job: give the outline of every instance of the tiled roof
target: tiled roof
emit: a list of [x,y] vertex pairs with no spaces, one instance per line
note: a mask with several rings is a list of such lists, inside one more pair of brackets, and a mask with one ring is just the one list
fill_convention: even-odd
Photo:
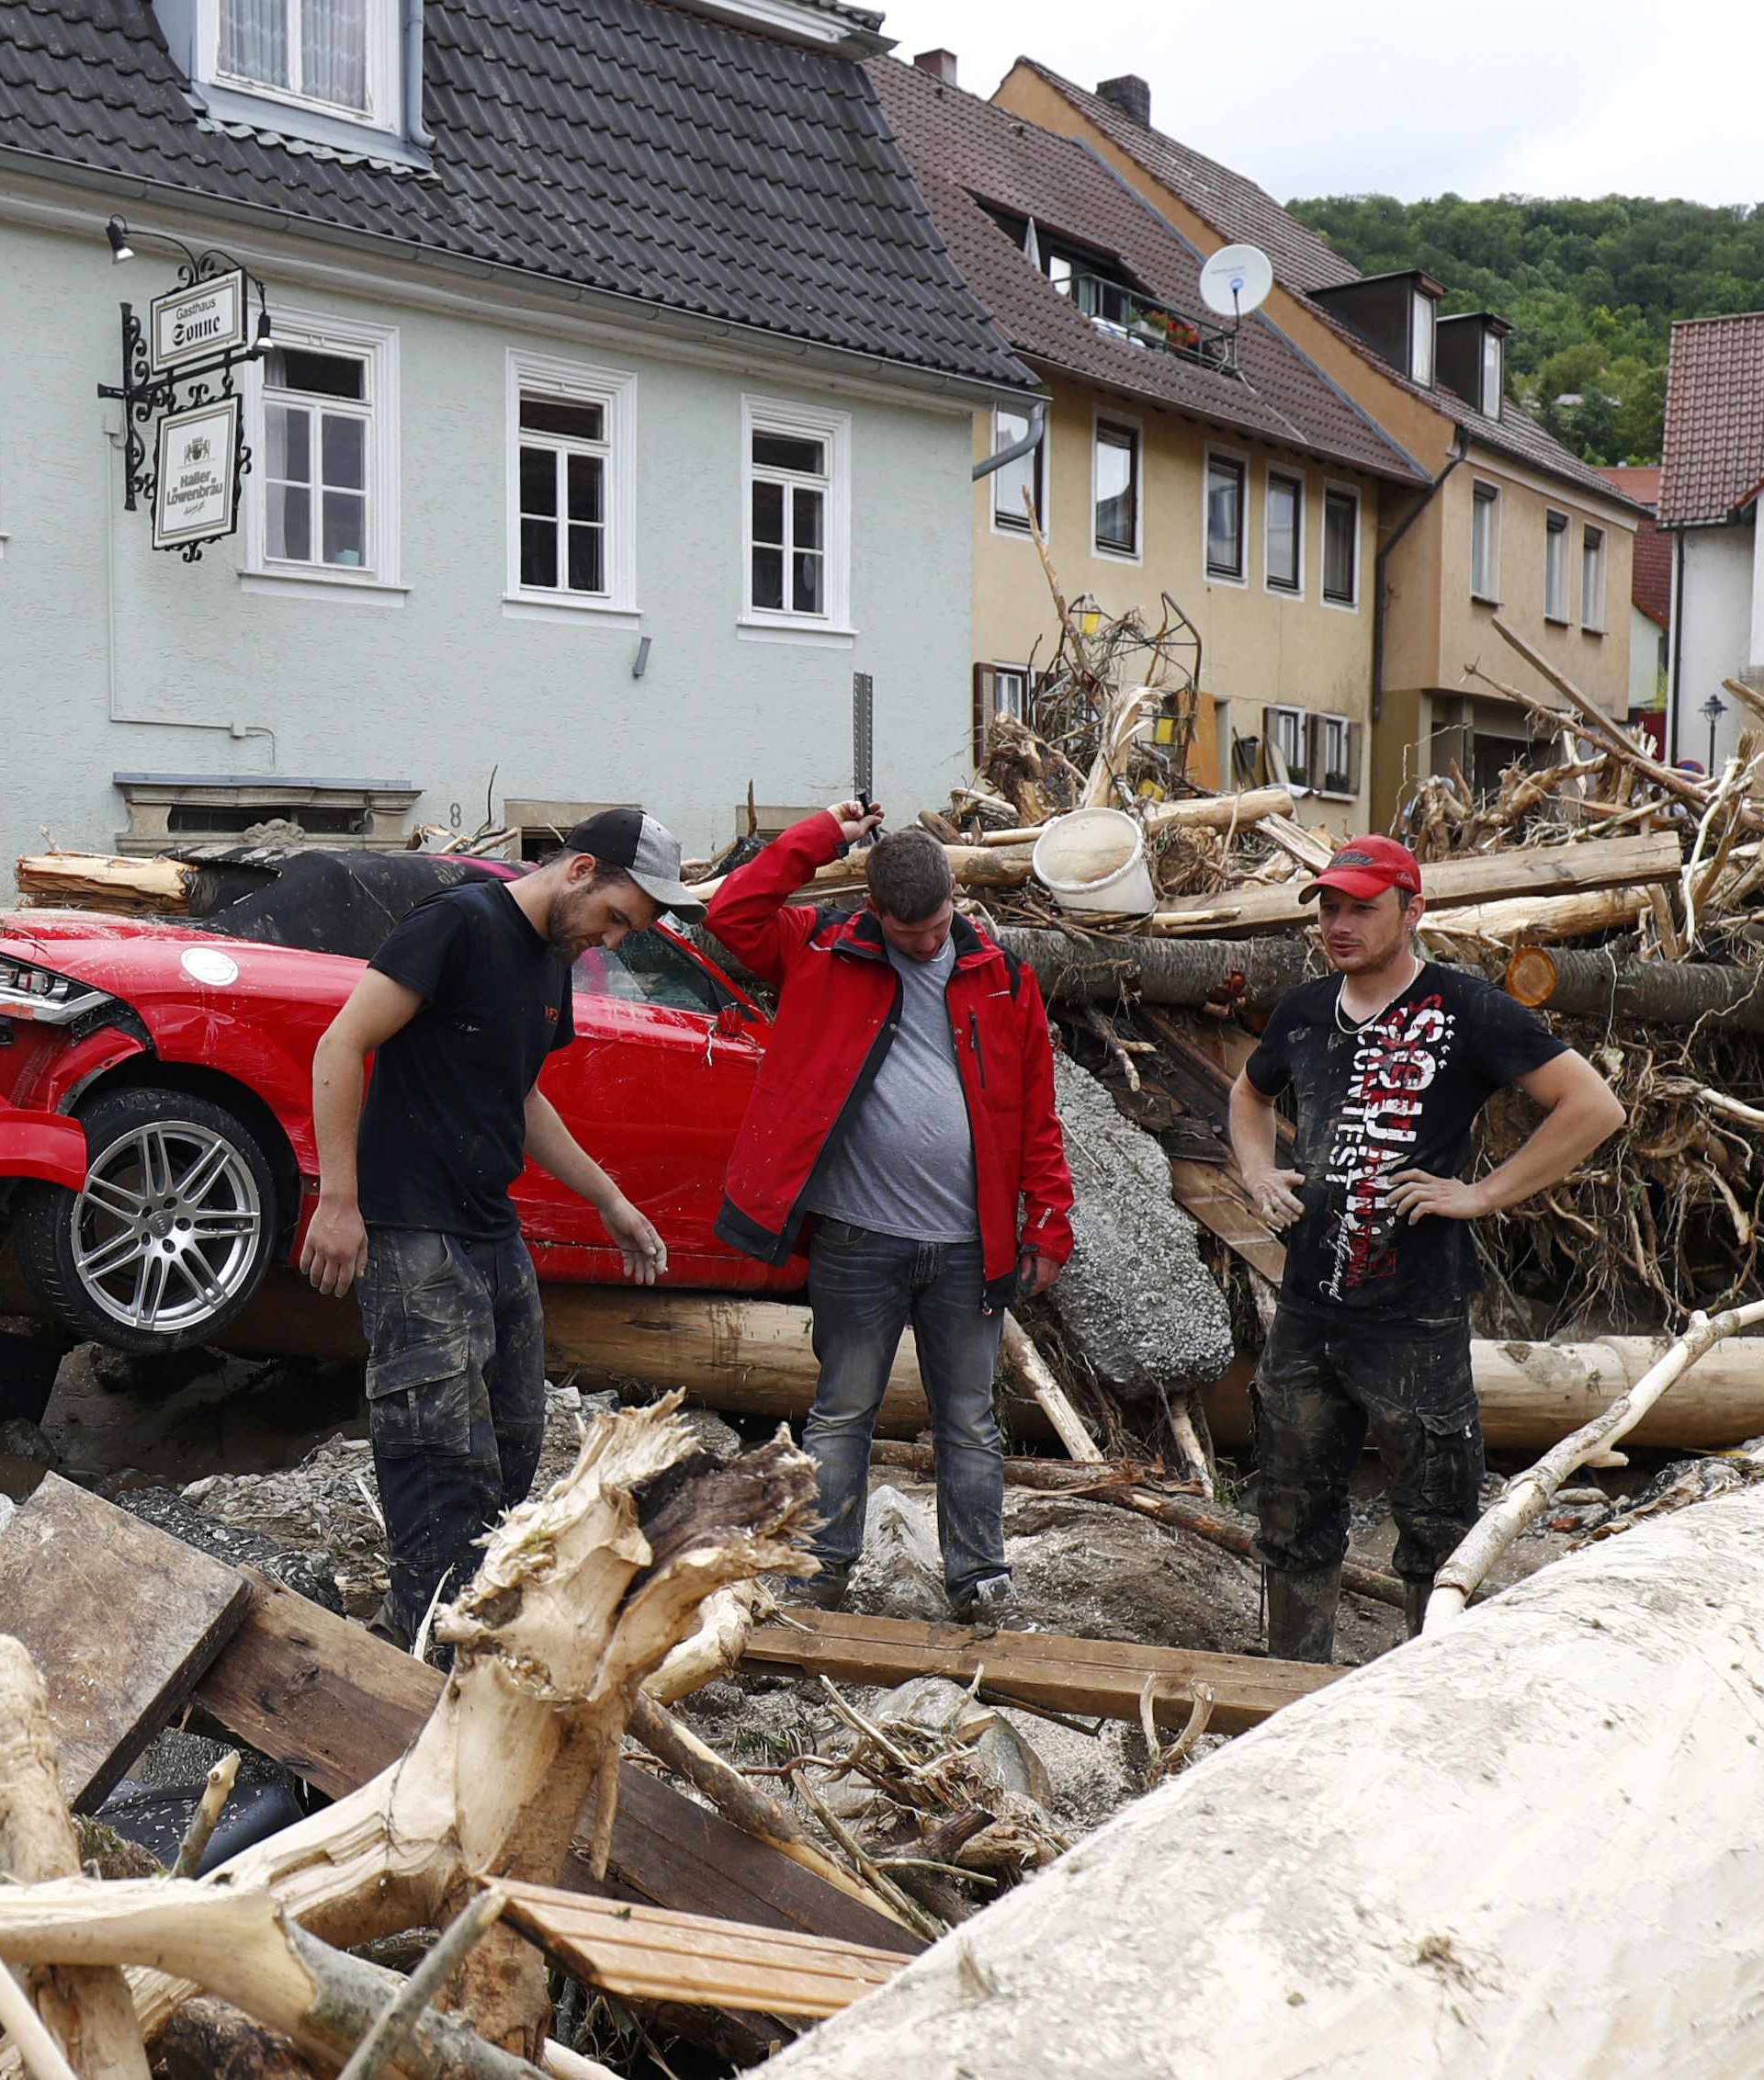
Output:
[[436,141],[428,175],[197,119],[146,0],[0,0],[0,144],[104,173],[323,223],[937,373],[1023,388],[1032,381],[955,271],[858,63],[640,0],[426,0],[424,118]]
[[1157,130],[1141,125],[1110,101],[1067,80],[1026,56],[1016,62],[1046,81],[1158,179],[1230,241],[1254,243],[1268,252],[1283,282],[1303,291],[1357,280],[1360,271],[1252,181]]
[[1664,629],[1670,626],[1671,569],[1672,550],[1669,539],[1661,531],[1654,515],[1657,511],[1663,469],[1658,465],[1602,468],[1599,473],[1629,497],[1649,508],[1649,516],[1638,524],[1634,548],[1632,598],[1634,605]]
[[953,256],[1012,345],[1033,361],[1280,445],[1302,449],[1380,475],[1413,483],[1423,473],[1263,318],[1248,320],[1240,335],[1240,378],[1174,354],[1143,348],[1102,333],[1060,293],[982,205],[1035,221],[1042,238],[1059,236],[1118,258],[1127,276],[1152,298],[1197,319],[1208,319],[1198,292],[1199,254],[1091,152],[901,62],[877,58],[869,66],[888,114]]
[[[1228,241],[1253,243],[1268,253],[1281,285],[1300,295],[1361,279],[1361,272],[1258,186],[1154,129],[1139,124],[1114,105],[1025,57],[1017,62],[1050,85],[1148,173]],[[1609,497],[1611,490],[1591,466],[1584,463],[1507,399],[1500,421],[1490,420],[1447,389],[1418,386],[1318,304],[1307,307],[1376,371],[1450,417],[1476,439],[1544,472]]]
[[1756,494],[1764,477],[1764,311],[1750,314],[1677,322],[1673,327],[1666,411],[1660,520],[1665,527],[1724,521]]

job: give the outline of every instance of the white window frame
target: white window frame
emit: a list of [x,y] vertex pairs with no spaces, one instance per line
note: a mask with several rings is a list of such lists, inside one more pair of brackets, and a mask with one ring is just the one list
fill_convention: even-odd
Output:
[[[1308,488],[1304,471],[1270,464],[1265,470],[1263,526],[1264,548],[1264,589],[1283,599],[1302,602],[1306,596],[1306,562],[1308,545]],[[1297,582],[1293,586],[1274,581],[1272,576],[1272,499],[1273,485],[1276,479],[1297,486],[1295,560]]]
[[[634,623],[638,614],[636,559],[636,480],[635,450],[638,378],[633,372],[513,347],[505,355],[505,499],[506,582],[503,600],[505,614],[515,618],[622,617]],[[534,444],[597,451],[604,455],[604,592],[596,594],[522,584],[520,540],[520,404],[523,394],[601,407],[605,436],[599,445],[572,442],[566,436],[533,435]]]
[[[1504,390],[1504,340],[1500,334],[1485,325],[1480,342],[1477,380],[1479,408],[1484,416],[1498,422],[1501,419]],[[1490,401],[1490,373],[1493,377],[1493,394]],[[1493,356],[1493,368],[1488,367],[1491,349]]]
[[[1037,519],[1045,537],[1050,534],[1051,525],[1049,510],[1051,480],[1050,451],[1052,413],[1045,411],[1040,446],[1035,452]],[[990,533],[1003,537],[1033,544],[1033,537],[1026,526],[1001,524],[998,513],[998,476],[1002,472],[995,472],[982,480],[988,495]],[[989,452],[996,452],[1002,443],[999,424],[1001,411],[1010,409],[1028,421],[1034,409],[1026,406],[1021,411],[995,405],[989,418],[993,444]]]
[[[1501,495],[1499,487],[1476,479],[1472,485],[1472,530],[1470,569],[1470,591],[1472,598],[1486,604],[1500,605],[1501,542]],[[1479,568],[1478,540],[1480,516],[1486,509],[1489,515],[1488,548],[1486,568]]]
[[368,495],[365,563],[358,569],[272,559],[267,554],[266,434],[264,363],[251,364],[246,385],[248,439],[255,466],[244,478],[245,560],[241,585],[254,591],[304,587],[334,596],[381,596],[381,604],[402,605],[400,398],[398,328],[274,304],[269,306],[275,347],[349,356],[365,362],[368,432],[364,476]]
[[[1554,509],[1545,509],[1545,559],[1544,614],[1546,621],[1559,625],[1570,625],[1572,605],[1572,578],[1567,558],[1570,537],[1570,516]],[[1558,544],[1560,548],[1560,591],[1558,599],[1554,590],[1555,549]]]
[[1437,306],[1434,299],[1419,288],[1411,288],[1408,375],[1420,387],[1432,388],[1435,377],[1437,348]]
[[[1310,746],[1309,710],[1293,704],[1271,703],[1264,709],[1264,768],[1272,785],[1281,770],[1273,764],[1270,752],[1278,749],[1290,784],[1310,790],[1309,771]],[[1297,757],[1287,757],[1287,747],[1278,741],[1283,729],[1290,728],[1297,737]]]
[[[851,413],[811,403],[750,394],[741,398],[740,492],[741,559],[740,629],[752,636],[782,639],[851,639],[855,633],[851,625]],[[756,606],[752,600],[752,485],[755,480],[793,480],[789,475],[753,466],[752,443],[756,432],[823,441],[826,449],[824,575],[826,585],[826,611],[819,616]]]
[[[1312,793],[1324,799],[1351,801],[1358,798],[1357,780],[1360,747],[1355,735],[1358,726],[1351,716],[1338,711],[1310,711],[1306,756],[1307,783]],[[1329,788],[1323,784],[1329,769],[1322,748],[1330,726],[1339,727],[1342,734],[1346,776],[1350,785],[1345,788]]]
[[[368,14],[366,59],[367,107],[358,109],[297,91],[220,70],[221,0],[195,0],[197,73],[199,82],[299,108],[316,110],[333,118],[375,130],[397,131],[402,129],[401,7],[399,0],[367,0]],[[298,67],[300,0],[284,0],[288,8],[290,71]]]
[[[1089,530],[1092,555],[1110,561],[1136,565],[1143,564],[1145,552],[1145,499],[1146,457],[1143,423],[1136,415],[1093,407],[1091,448],[1091,458]],[[1132,433],[1134,440],[1134,525],[1135,548],[1131,552],[1098,540],[1096,530],[1100,487],[1098,467],[1100,426],[1106,422],[1111,427]]]
[[[1251,557],[1251,489],[1253,478],[1249,454],[1210,443],[1204,448],[1200,508],[1200,548],[1203,582],[1207,585],[1248,590],[1250,582]],[[1210,483],[1214,462],[1228,463],[1240,472],[1239,520],[1240,524],[1239,574],[1221,573],[1212,568],[1209,552],[1209,524]]]
[[[1581,574],[1582,593],[1580,624],[1583,633],[1602,634],[1606,631],[1606,584],[1609,535],[1606,529],[1583,523],[1581,550]],[[1589,553],[1596,558],[1596,584],[1589,589],[1587,583]],[[1596,592],[1596,598],[1589,595]]]
[[[1319,573],[1318,594],[1321,605],[1335,611],[1358,613],[1361,609],[1364,588],[1363,498],[1359,487],[1346,482],[1326,480],[1319,509]],[[1353,580],[1351,599],[1331,598],[1327,584],[1329,499],[1331,494],[1352,501],[1353,515]]]

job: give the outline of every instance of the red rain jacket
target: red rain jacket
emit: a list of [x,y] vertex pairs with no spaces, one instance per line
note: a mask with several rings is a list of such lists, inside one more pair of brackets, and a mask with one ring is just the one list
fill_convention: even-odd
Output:
[[[787,831],[726,881],[709,904],[707,928],[752,970],[780,989],[779,1006],[752,1099],[732,1151],[717,1234],[729,1244],[768,1263],[780,1264],[797,1249],[807,1190],[837,1130],[867,1091],[893,1041],[902,992],[874,911],[786,906],[789,898],[835,856],[842,841],[836,819],[823,811]],[[1051,1049],[1043,999],[1034,973],[959,913],[951,927],[956,955],[944,997],[972,1135],[989,1311],[1011,1304],[1021,1249],[1064,1262],[1073,1248],[1069,1215],[1074,1196],[1054,1098]]]

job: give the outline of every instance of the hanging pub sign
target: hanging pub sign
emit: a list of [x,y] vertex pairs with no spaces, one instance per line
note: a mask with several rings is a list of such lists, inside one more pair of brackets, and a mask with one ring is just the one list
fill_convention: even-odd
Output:
[[151,299],[148,334],[150,372],[161,377],[187,365],[243,349],[245,345],[248,313],[244,271],[238,267]]
[[164,415],[158,422],[153,503],[153,545],[156,549],[177,549],[232,534],[237,523],[240,398],[233,394]]

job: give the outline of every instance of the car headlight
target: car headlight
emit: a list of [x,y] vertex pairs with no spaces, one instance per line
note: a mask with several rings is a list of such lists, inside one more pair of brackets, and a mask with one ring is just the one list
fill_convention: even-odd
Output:
[[43,1024],[66,1024],[110,1001],[106,993],[74,978],[31,964],[0,959],[0,1018],[26,1019]]

